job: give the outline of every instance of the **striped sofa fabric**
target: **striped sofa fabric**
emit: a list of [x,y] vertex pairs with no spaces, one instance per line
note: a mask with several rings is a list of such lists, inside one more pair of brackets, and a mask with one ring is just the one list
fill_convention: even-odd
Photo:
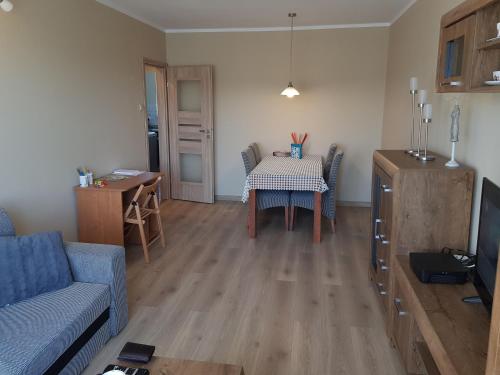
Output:
[[[0,308],[0,374],[5,375],[60,374],[80,374],[92,359],[111,337],[117,335],[128,322],[128,315],[124,248],[117,246],[65,242],[64,246],[74,281],[68,287],[43,294]],[[15,236],[14,228],[5,211],[0,208],[0,236]]]

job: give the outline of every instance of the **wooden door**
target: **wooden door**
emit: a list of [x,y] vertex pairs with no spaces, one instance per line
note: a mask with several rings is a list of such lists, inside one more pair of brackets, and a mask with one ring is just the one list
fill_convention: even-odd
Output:
[[213,149],[214,145],[213,128],[213,107],[212,66],[174,66],[168,67],[167,78],[169,125],[171,166],[171,198],[208,203],[214,203],[214,170]]

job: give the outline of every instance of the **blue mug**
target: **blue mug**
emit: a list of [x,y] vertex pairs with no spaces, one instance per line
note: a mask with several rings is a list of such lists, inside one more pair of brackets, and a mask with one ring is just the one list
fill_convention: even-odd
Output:
[[302,159],[303,155],[302,154],[302,144],[291,144],[291,157],[294,158],[298,159]]

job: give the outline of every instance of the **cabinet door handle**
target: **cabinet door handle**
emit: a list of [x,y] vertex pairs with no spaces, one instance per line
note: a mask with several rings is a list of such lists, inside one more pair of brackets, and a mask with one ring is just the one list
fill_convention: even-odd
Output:
[[380,239],[379,228],[380,224],[382,223],[382,219],[379,218],[375,220],[375,230],[374,228],[375,235],[375,239],[378,240]]
[[403,310],[401,303],[401,299],[399,298],[394,298],[394,304],[397,312],[399,316],[404,316],[408,314],[407,312]]
[[393,191],[391,187],[389,185],[383,184],[382,186],[381,184],[382,191],[385,193],[391,193]]
[[378,294],[379,293],[381,295],[386,295],[387,293],[384,288],[384,287],[383,283],[377,283]]
[[449,82],[441,82],[440,85],[443,86],[462,86],[462,82],[460,81],[451,81]]
[[385,264],[385,260],[381,258],[378,259],[378,260],[380,267],[382,271],[386,271],[390,268]]
[[389,245],[390,243],[390,241],[386,239],[386,237],[384,234],[380,234],[378,239],[380,240],[383,245]]

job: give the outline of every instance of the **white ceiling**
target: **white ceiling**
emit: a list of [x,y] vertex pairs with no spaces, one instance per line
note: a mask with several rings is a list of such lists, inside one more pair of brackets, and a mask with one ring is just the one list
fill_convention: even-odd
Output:
[[288,11],[297,12],[296,25],[306,28],[328,27],[351,25],[358,26],[377,25],[382,26],[392,23],[417,0],[96,0],[99,2],[162,30],[173,31],[199,29],[218,29],[279,29],[289,27]]

